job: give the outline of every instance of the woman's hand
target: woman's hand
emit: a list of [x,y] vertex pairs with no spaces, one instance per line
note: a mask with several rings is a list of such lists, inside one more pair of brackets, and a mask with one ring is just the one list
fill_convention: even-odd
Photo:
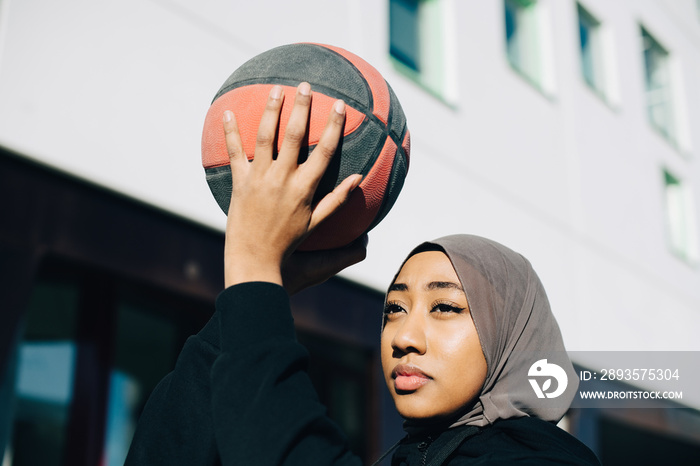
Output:
[[266,281],[283,285],[282,270],[283,263],[316,226],[342,206],[351,192],[361,182],[361,175],[351,175],[317,204],[313,206],[313,195],[342,135],[345,117],[345,104],[341,101],[336,101],[318,145],[303,164],[298,164],[298,158],[305,136],[311,101],[311,91],[308,82],[298,86],[294,104],[279,154],[273,159],[279,117],[284,97],[281,87],[275,86],[271,91],[259,126],[253,162],[248,162],[234,115],[229,111],[224,112],[224,129],[232,176],[232,196],[227,220],[225,250],[225,286],[251,281]]
[[322,283],[345,268],[361,261],[366,257],[368,240],[368,236],[366,234],[344,247],[330,250],[308,251],[296,251],[285,261],[282,271],[283,284],[290,296],[306,288]]

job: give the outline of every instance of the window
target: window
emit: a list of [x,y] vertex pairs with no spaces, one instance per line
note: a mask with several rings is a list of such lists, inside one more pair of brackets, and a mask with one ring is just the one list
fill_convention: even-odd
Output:
[[17,349],[15,393],[16,402],[13,423],[13,440],[6,450],[3,465],[27,464],[60,465],[65,460],[70,426],[77,358],[77,311],[79,304],[79,289],[72,280],[58,277],[39,281],[32,296],[26,321],[24,338]]
[[536,86],[541,89],[545,80],[543,55],[539,26],[537,2],[533,0],[504,0],[506,51],[508,60],[511,66]]
[[138,417],[148,397],[163,376],[172,370],[186,334],[196,332],[196,326],[187,327],[174,310],[175,306],[164,304],[167,298],[160,296],[148,296],[145,290],[130,286],[121,286],[116,296],[116,315],[112,351],[114,358],[109,369],[105,429],[104,466],[116,466],[123,465],[135,430]]
[[653,127],[657,129],[663,136],[671,141],[675,141],[671,84],[669,64],[669,54],[643,27],[641,30],[643,47],[648,118]]
[[691,193],[686,185],[678,178],[664,169],[665,198],[667,222],[667,229],[670,248],[674,254],[687,261],[693,261],[697,259],[697,241],[693,206]]
[[581,69],[583,77],[588,86],[594,90],[603,97],[605,96],[603,69],[602,43],[600,22],[597,20],[579,4],[577,7],[580,44],[581,58]]
[[11,428],[11,438],[2,461],[3,466],[83,464],[81,458],[98,455],[103,466],[123,465],[138,418],[148,397],[161,378],[171,370],[186,338],[200,328],[211,312],[209,304],[136,284],[124,282],[101,271],[83,268],[68,262],[50,259],[41,267],[27,311],[23,337],[16,350],[15,405]]
[[415,81],[431,93],[448,102],[454,101],[456,97],[456,87],[450,67],[454,65],[454,60],[449,60],[452,56],[452,45],[453,41],[449,40],[450,33],[449,10],[450,5],[449,0],[389,0],[390,55],[396,68],[405,75]]
[[420,51],[419,49],[418,0],[391,0],[390,5],[390,55],[410,69],[419,72]]

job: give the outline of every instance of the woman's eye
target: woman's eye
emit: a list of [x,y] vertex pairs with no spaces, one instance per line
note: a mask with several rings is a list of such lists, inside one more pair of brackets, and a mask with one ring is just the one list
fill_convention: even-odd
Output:
[[403,311],[402,307],[396,304],[387,304],[387,305],[384,310],[384,314],[386,315],[395,314]]
[[433,307],[432,312],[449,313],[459,313],[465,309],[466,308],[459,307],[444,303],[439,303]]

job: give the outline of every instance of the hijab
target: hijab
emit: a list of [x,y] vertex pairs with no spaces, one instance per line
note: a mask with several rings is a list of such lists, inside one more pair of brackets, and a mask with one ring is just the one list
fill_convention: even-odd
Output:
[[[420,245],[409,254],[408,258],[420,252],[437,248],[448,256],[463,287],[487,365],[487,375],[479,396],[449,427],[464,425],[485,426],[502,419],[530,416],[553,422],[559,421],[569,407],[578,386],[578,378],[566,352],[560,330],[551,309],[542,284],[528,260],[521,255],[494,241],[471,235],[451,235]],[[420,430],[420,426],[407,422],[405,426],[407,431]]]

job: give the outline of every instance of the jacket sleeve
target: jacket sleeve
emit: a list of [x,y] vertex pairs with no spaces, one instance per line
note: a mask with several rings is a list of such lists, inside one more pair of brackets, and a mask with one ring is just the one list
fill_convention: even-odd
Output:
[[360,459],[351,453],[344,435],[326,415],[325,407],[320,403],[306,371],[308,353],[296,340],[288,297],[284,289],[276,284],[256,282],[236,285],[227,289],[218,296],[216,305],[220,320],[220,351],[211,369],[211,409],[216,442],[223,465],[255,464],[261,465],[361,465]]
[[126,466],[139,465],[211,465],[218,464],[218,454],[215,442],[211,409],[211,396],[209,384],[210,369],[218,353],[218,349],[215,344],[218,337],[218,320],[216,314],[199,334],[189,337],[178,357],[174,370],[161,380],[151,394],[140,417],[125,464]]

